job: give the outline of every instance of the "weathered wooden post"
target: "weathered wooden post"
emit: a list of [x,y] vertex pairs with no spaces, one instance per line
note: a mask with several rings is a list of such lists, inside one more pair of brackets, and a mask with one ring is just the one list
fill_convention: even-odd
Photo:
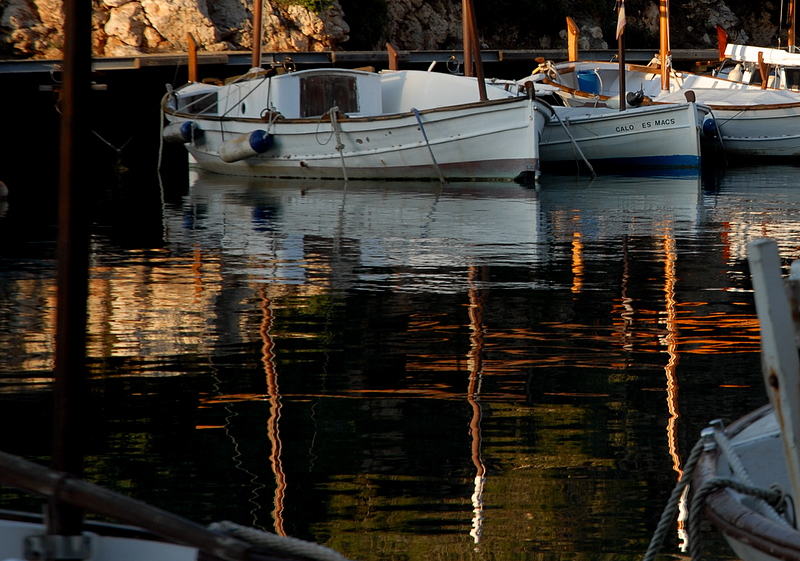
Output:
[[189,82],[198,82],[198,70],[197,47],[197,43],[192,34],[187,32],[188,58],[188,78]]
[[577,62],[579,49],[578,46],[578,41],[580,37],[580,31],[574,20],[569,15],[566,19],[567,25],[568,49],[568,60]]
[[[65,0],[64,5],[65,22],[64,69],[60,146],[57,257],[57,319],[56,326],[54,432],[53,466],[55,470],[81,477],[83,472],[83,441],[85,437],[86,379],[86,340],[89,250],[89,184],[88,177],[89,113],[92,55],[92,3],[84,0]],[[80,535],[82,530],[83,510],[54,499],[48,513],[48,533],[54,538]]]

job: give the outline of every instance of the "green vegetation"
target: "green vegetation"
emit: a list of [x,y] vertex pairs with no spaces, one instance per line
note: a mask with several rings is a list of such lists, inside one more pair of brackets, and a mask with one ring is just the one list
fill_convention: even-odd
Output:
[[333,0],[284,0],[287,5],[298,5],[304,7],[314,14],[318,14],[331,8],[333,4]]

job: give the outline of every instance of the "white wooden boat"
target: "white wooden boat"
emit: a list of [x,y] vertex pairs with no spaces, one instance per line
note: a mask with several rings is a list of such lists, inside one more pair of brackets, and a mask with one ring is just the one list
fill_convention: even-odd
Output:
[[183,143],[201,168],[217,173],[248,176],[316,178],[401,178],[467,180],[512,180],[521,175],[539,175],[538,138],[551,113],[548,104],[490,85],[482,102],[476,79],[442,73],[398,70],[378,73],[336,68],[328,68],[278,74],[255,69],[240,79],[224,85],[191,82],[165,96],[162,105],[169,124],[164,130],[164,138]]
[[615,171],[673,169],[695,169],[701,166],[702,125],[709,113],[708,109],[693,103],[681,103],[632,107],[622,111],[608,107],[569,107],[553,106],[554,115],[545,127],[540,142],[540,157],[544,171],[557,164],[572,162],[579,159],[578,148],[583,157],[596,167]]
[[693,559],[699,559],[703,551],[700,528],[704,516],[721,532],[738,557],[745,561],[800,560],[800,532],[797,528],[797,499],[800,495],[800,366],[797,343],[800,332],[800,260],[794,263],[788,280],[784,282],[781,272],[781,262],[776,243],[768,238],[749,243],[748,254],[760,327],[763,373],[770,404],[747,415],[725,428],[720,421],[711,422],[687,461],[683,478],[676,488],[645,559],[653,559],[659,548],[657,537],[668,525],[686,485],[691,485],[691,503],[688,520],[690,554]]
[[[662,76],[659,69],[626,64],[625,83],[642,95],[644,104],[676,103],[685,101],[687,93],[711,111],[704,123],[704,132],[710,136],[719,133],[719,142],[727,155],[745,157],[800,157],[800,98],[797,93],[786,90],[763,90],[759,87],[715,77],[672,71],[668,90],[662,90]],[[614,101],[619,94],[619,69],[616,63],[581,61],[553,64],[548,72],[534,77],[541,83],[550,86],[542,91],[555,91],[566,105],[576,107],[603,107]]]

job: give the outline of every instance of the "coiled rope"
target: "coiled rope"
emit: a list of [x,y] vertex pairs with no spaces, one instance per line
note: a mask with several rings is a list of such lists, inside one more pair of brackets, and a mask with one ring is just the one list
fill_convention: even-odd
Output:
[[778,490],[768,490],[754,487],[735,479],[718,477],[706,481],[694,495],[689,510],[689,526],[688,530],[690,558],[694,561],[699,561],[702,557],[701,528],[700,521],[706,498],[711,494],[721,489],[727,488],[765,501],[772,507],[778,509],[786,505],[785,494]]
[[209,524],[210,530],[232,536],[260,548],[316,561],[348,561],[348,559],[335,550],[319,544],[291,537],[286,537],[263,531],[250,527],[242,526],[229,521],[222,521]]
[[725,433],[720,427],[705,430],[702,437],[694,446],[685,465],[681,478],[674,489],[664,510],[656,530],[651,540],[643,561],[654,561],[675,518],[681,498],[690,481],[702,453],[712,437],[738,479],[718,477],[708,480],[693,495],[690,506],[688,520],[689,557],[694,561],[700,561],[702,554],[701,525],[702,513],[707,497],[714,492],[727,488],[758,499],[757,509],[760,514],[780,524],[791,526],[784,516],[790,515],[788,498],[785,493],[775,486],[768,490],[754,486]]

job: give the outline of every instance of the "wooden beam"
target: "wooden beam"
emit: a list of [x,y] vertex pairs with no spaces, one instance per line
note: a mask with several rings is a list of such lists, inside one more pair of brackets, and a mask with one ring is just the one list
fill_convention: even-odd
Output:
[[189,82],[198,82],[198,71],[197,48],[197,43],[192,34],[187,32],[188,58],[188,78]]
[[567,24],[568,46],[568,61],[577,61],[579,52],[578,41],[580,37],[580,31],[576,23],[571,17],[567,17],[566,20]]
[[388,60],[390,70],[399,70],[398,56],[399,58],[398,52],[394,46],[391,43],[387,42],[386,45],[387,50],[389,59]]
[[[790,290],[792,296],[788,297],[781,269],[781,261],[776,241],[769,239],[761,239],[750,243],[747,250],[761,338],[761,361],[765,387],[774,410],[776,419],[780,427],[792,496],[800,496],[800,392],[796,391],[800,383],[800,369],[793,316],[798,313],[797,290]],[[796,263],[791,268],[789,287],[797,283]]]
[[758,65],[761,76],[761,89],[763,90],[767,89],[768,80],[769,76],[769,70],[768,65],[764,62],[763,53],[762,51],[758,51]]

